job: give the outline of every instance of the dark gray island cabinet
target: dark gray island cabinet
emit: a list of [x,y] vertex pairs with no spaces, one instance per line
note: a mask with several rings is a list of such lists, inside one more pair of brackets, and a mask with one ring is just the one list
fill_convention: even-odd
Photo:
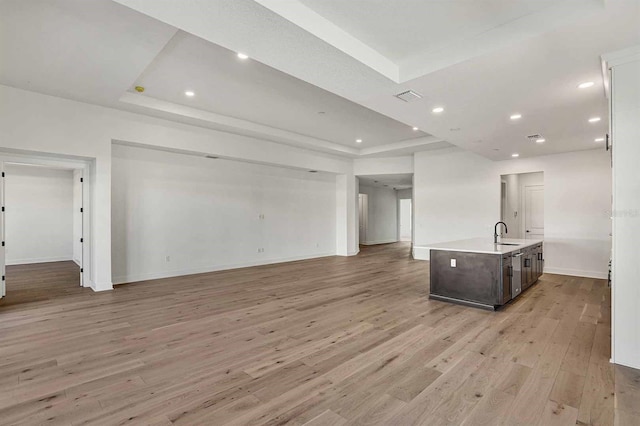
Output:
[[514,299],[538,280],[543,271],[544,260],[542,240],[504,239],[496,243],[481,238],[430,245],[430,298],[487,309],[494,310]]

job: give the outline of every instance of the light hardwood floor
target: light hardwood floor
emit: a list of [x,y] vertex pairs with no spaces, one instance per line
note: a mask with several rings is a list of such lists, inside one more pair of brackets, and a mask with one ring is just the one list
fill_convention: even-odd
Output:
[[548,274],[506,309],[494,313],[428,300],[428,262],[411,261],[407,243],[363,248],[359,257],[333,257],[117,286],[114,292],[98,293],[77,287],[77,268],[70,263],[8,268],[8,297],[0,303],[0,424],[249,424],[340,425],[344,424],[431,425],[536,425],[613,424],[616,399],[633,407],[620,412],[618,425],[636,424],[640,377],[635,370],[622,371],[621,394],[614,396],[614,370],[609,362],[610,332],[610,297],[604,281]]

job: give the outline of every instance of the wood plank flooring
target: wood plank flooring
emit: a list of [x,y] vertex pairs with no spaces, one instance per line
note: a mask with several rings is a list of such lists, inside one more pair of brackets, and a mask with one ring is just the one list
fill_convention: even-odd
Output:
[[625,412],[615,407],[614,370],[610,362],[610,297],[604,281],[546,274],[518,300],[496,313],[428,300],[428,262],[412,261],[407,243],[389,245],[365,247],[357,257],[332,257],[116,286],[116,291],[99,293],[77,287],[77,268],[70,263],[8,268],[8,297],[0,303],[0,424],[74,424],[341,425],[345,424],[426,425],[612,425],[617,409],[623,426],[637,419],[639,375],[634,370],[624,371],[619,403],[632,403]]

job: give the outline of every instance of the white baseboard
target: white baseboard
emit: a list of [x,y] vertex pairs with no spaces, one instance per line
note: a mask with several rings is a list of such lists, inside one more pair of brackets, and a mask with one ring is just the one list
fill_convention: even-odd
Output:
[[93,281],[88,277],[85,277],[83,288],[90,288],[95,292],[101,292],[113,290],[113,286],[111,283],[103,284],[98,284]]
[[112,284],[110,287],[105,286],[101,288],[96,289],[94,286],[90,286],[91,289],[95,292],[99,292],[110,291],[114,289]]
[[414,246],[413,249],[413,258],[416,260],[429,260],[430,256],[430,250],[428,247],[420,246]]
[[370,241],[366,241],[359,244],[366,245],[373,245],[384,244],[395,243],[399,241],[396,239],[389,239],[387,240],[382,240]]
[[578,270],[562,268],[556,268],[544,266],[544,273],[548,273],[562,275],[581,277],[589,278],[604,279],[608,279],[608,271],[592,271]]
[[73,260],[73,256],[63,256],[61,257],[35,258],[7,260],[6,265],[16,265],[31,264],[44,263],[64,261],[69,261]]
[[71,259],[80,267],[82,266],[80,260],[73,258],[75,259]]
[[610,362],[619,365],[624,366],[638,370],[640,369],[640,363],[635,360],[627,361],[624,360],[619,362],[616,360],[610,359]]
[[323,253],[317,254],[265,260],[264,261],[246,262],[234,264],[222,265],[214,265],[187,269],[144,274],[132,275],[113,277],[112,280],[114,285],[166,278],[205,273],[226,270],[273,264],[333,256],[335,256],[335,253]]

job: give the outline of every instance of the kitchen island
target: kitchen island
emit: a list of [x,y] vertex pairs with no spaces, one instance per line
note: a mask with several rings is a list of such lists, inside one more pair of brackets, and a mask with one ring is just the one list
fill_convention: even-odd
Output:
[[496,243],[484,238],[477,238],[436,244],[430,246],[430,298],[450,302],[486,309],[494,310],[514,299],[530,286],[535,283],[544,270],[543,240],[502,239]]

